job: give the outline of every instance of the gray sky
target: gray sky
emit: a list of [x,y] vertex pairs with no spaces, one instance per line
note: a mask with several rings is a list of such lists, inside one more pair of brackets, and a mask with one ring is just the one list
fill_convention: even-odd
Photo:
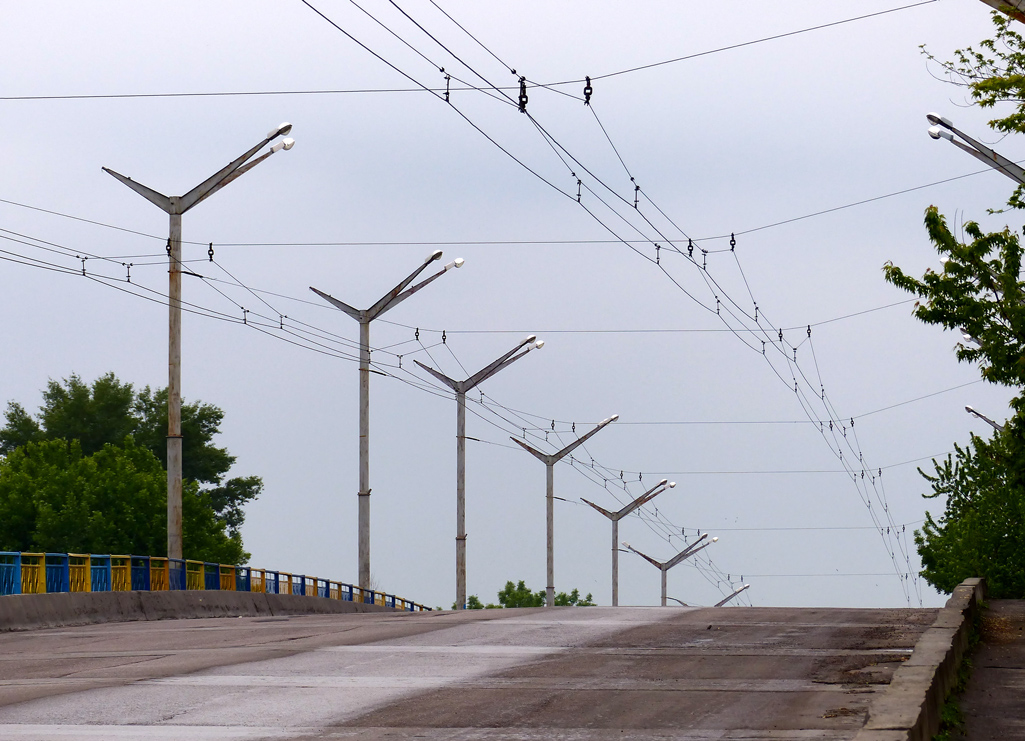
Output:
[[[923,210],[934,203],[956,224],[976,218],[988,229],[1017,225],[1016,215],[986,216],[1010,193],[1010,181],[990,172],[764,229],[787,220],[975,172],[980,164],[925,132],[930,109],[992,143],[985,121],[919,52],[922,43],[940,58],[990,35],[988,9],[976,0],[946,0],[615,76],[608,74],[900,7],[907,3],[779,1],[724,10],[710,2],[522,2],[501,4],[416,0],[398,4],[450,50],[437,45],[387,1],[359,0],[383,27],[348,0],[320,0],[312,5],[380,57],[376,58],[301,2],[176,2],[173,14],[136,2],[2,2],[0,106],[8,134],[0,144],[0,291],[4,305],[0,396],[36,408],[46,379],[114,373],[137,385],[166,385],[166,216],[100,170],[107,166],[166,194],[184,194],[283,120],[294,123],[295,149],[272,158],[184,216],[185,258],[200,277],[186,277],[183,364],[183,396],[216,404],[227,412],[220,442],[239,458],[233,474],[264,476],[266,493],[248,508],[244,536],[254,566],[356,581],[357,400],[356,323],[309,293],[311,284],[359,308],[371,305],[437,247],[467,262],[374,323],[371,404],[372,568],[380,588],[432,605],[450,605],[454,596],[455,402],[412,364],[415,358],[455,376],[472,373],[534,332],[547,344],[483,385],[468,414],[467,518],[469,591],[491,601],[507,579],[544,587],[544,468],[509,440],[510,433],[557,448],[613,412],[621,416],[556,473],[556,589],[579,588],[608,604],[610,525],[579,498],[613,509],[666,476],[679,485],[620,526],[621,539],[663,561],[706,530],[720,541],[669,574],[669,595],[707,605],[746,581],[745,604],[833,606],[936,605],[943,597],[896,574],[920,569],[910,534],[928,510],[941,512],[915,468],[987,428],[963,412],[964,404],[1004,417],[1009,392],[979,383],[976,368],[955,363],[955,336],[914,321],[907,297],[881,279],[887,259],[918,275],[937,260],[922,227]],[[620,558],[621,604],[658,604],[659,573],[632,554]],[[21,97],[301,91],[305,94],[27,99]],[[529,90],[528,117],[517,111],[512,67],[533,83],[575,82]],[[450,104],[411,81],[444,90],[443,66],[453,77]],[[16,263],[26,257],[80,272],[76,275]],[[581,103],[584,75],[594,77],[591,109]],[[1020,160],[1021,142],[1007,138],[999,151]],[[510,88],[488,95],[458,82]]]

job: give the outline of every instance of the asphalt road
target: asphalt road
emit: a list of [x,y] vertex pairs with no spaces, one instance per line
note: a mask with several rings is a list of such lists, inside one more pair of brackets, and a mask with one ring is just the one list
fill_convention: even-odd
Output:
[[357,614],[278,618],[223,618],[111,624],[0,634],[0,739],[212,740],[217,739],[478,739],[635,741],[641,739],[851,739],[864,722],[868,705],[937,614],[935,610],[610,608],[593,607],[398,614]]

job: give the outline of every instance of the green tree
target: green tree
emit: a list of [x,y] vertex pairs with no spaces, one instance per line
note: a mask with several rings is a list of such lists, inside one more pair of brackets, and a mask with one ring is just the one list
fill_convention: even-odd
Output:
[[[504,587],[498,594],[498,604],[490,603],[486,604],[482,603],[477,595],[470,595],[467,600],[466,609],[486,609],[528,607],[543,607],[546,603],[546,590],[542,589],[534,593],[526,586],[524,581],[520,580],[516,584],[509,580]],[[591,593],[581,598],[578,589],[573,589],[570,593],[558,592],[555,596],[555,606],[595,606]],[[452,609],[456,609],[457,605],[453,603]]]
[[[91,455],[85,454],[79,442],[59,439],[31,442],[17,448],[0,461],[0,550],[166,555],[166,475],[156,456],[127,436],[120,446],[107,444]],[[190,558],[227,563],[243,563],[247,558],[238,533],[229,533],[225,523],[217,518],[206,496],[193,481],[187,484],[183,493],[183,519],[185,523],[185,549]]]
[[956,446],[956,454],[934,464],[934,473],[921,472],[933,489],[927,498],[943,498],[945,512],[935,520],[929,513],[923,528],[914,534],[923,563],[923,577],[935,587],[948,592],[966,577],[982,576],[988,579],[994,597],[1025,598],[1025,397],[1025,286],[1020,279],[1022,251],[1017,235],[1007,229],[985,234],[974,221],[963,225],[970,242],[959,242],[935,207],[928,208],[925,220],[927,233],[939,253],[943,266],[939,271],[927,270],[921,279],[911,277],[889,262],[884,268],[885,280],[919,297],[913,314],[924,323],[962,332],[967,339],[956,348],[958,361],[977,363],[985,380],[1017,390],[1011,402],[1012,418],[989,441],[973,436],[968,447]]
[[945,497],[945,512],[936,520],[928,512],[922,529],[914,534],[923,565],[922,574],[930,584],[948,593],[966,578],[981,575],[987,579],[989,593],[994,597],[1019,598],[1025,595],[1025,501],[1023,494],[1021,449],[1013,453],[1008,447],[1018,436],[997,435],[992,442],[973,436],[969,447],[955,446],[955,454],[942,462],[934,462],[934,475],[923,474],[932,483],[933,493],[926,497]]
[[[526,585],[524,581],[520,580],[515,584],[511,581],[507,582],[505,586],[498,594],[499,603],[503,607],[540,607],[546,605],[546,590],[541,589],[533,593]],[[555,596],[555,606],[591,606],[595,604],[590,593],[581,599],[578,589],[574,588],[570,593],[558,592]]]
[[[167,389],[153,390],[147,386],[137,393],[131,384],[120,382],[113,373],[107,373],[88,385],[74,374],[60,382],[50,380],[43,392],[43,403],[37,416],[33,417],[17,402],[8,402],[4,427],[0,431],[0,455],[10,456],[17,450],[31,443],[56,440],[75,441],[81,454],[87,457],[97,454],[108,446],[123,446],[127,436],[132,436],[135,446],[148,451],[162,468],[166,468]],[[256,476],[224,478],[236,458],[212,443],[225,414],[218,407],[200,402],[182,404],[183,477],[187,483],[183,492],[184,549],[191,557],[198,552],[190,550],[190,543],[205,553],[235,553],[242,558],[240,528],[244,521],[244,505],[262,493],[263,481]],[[203,514],[207,509],[220,524],[233,546],[220,542]],[[166,501],[166,476],[161,499]],[[190,523],[196,524],[193,536],[189,535]],[[155,555],[163,552],[164,546],[158,551],[146,551]],[[239,562],[230,558],[222,562]]]

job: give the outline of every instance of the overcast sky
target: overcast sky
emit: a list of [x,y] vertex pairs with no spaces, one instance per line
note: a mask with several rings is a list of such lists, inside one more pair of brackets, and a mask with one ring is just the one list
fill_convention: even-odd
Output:
[[[920,568],[911,535],[928,510],[943,511],[915,469],[988,428],[963,410],[967,403],[1002,420],[1010,393],[978,382],[978,369],[955,362],[956,336],[914,321],[908,296],[882,281],[888,259],[915,275],[938,263],[921,225],[924,209],[935,203],[954,225],[974,218],[990,229],[1021,226],[1015,214],[987,216],[1010,192],[1011,183],[993,171],[922,187],[981,170],[976,160],[926,135],[925,113],[935,109],[987,142],[996,141],[985,120],[921,53],[923,43],[940,59],[990,35],[989,9],[977,0],[941,0],[801,33],[794,32],[902,7],[900,0],[836,3],[790,0],[729,6],[706,2],[514,2],[327,0],[304,2],[73,2],[2,3],[0,103],[6,135],[0,143],[0,295],[7,312],[0,333],[0,397],[35,409],[47,380],[112,372],[137,386],[166,386],[166,215],[101,171],[104,165],[168,195],[183,194],[287,120],[297,141],[184,216],[185,302],[182,394],[226,411],[220,442],[239,458],[232,475],[262,475],[266,492],[248,508],[243,536],[254,566],[356,582],[358,324],[308,291],[312,285],[362,309],[373,304],[435,249],[466,262],[372,324],[371,431],[372,571],[379,588],[428,604],[449,606],[454,598],[455,401],[413,363],[415,358],[456,378],[470,375],[533,333],[547,343],[470,395],[467,454],[468,589],[488,602],[508,579],[545,587],[545,467],[509,440],[510,434],[552,451],[615,412],[621,417],[556,469],[556,585],[610,601],[610,524],[580,498],[614,510],[665,476],[678,486],[620,525],[620,539],[664,562],[704,531],[720,540],[669,574],[669,596],[710,605],[746,582],[745,605],[935,606],[944,600],[913,575]],[[633,554],[620,554],[620,604],[658,604],[659,572]],[[527,116],[517,109],[519,76],[528,80]],[[997,148],[1021,160],[1021,141],[1009,137]],[[591,107],[583,105],[583,77],[592,77]]]

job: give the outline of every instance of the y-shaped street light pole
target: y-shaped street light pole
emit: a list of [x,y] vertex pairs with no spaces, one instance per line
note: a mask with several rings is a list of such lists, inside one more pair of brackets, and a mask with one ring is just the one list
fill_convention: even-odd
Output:
[[522,341],[512,350],[506,353],[477,373],[462,381],[457,381],[417,361],[415,363],[455,391],[457,404],[457,428],[456,432],[457,452],[456,500],[456,609],[465,609],[466,601],[466,541],[465,518],[465,426],[466,392],[470,390],[522,357],[532,350],[541,348],[545,343],[532,335]]
[[731,594],[718,602],[713,607],[720,607],[749,588],[751,584],[744,584],[743,586],[736,590]]
[[[1025,169],[956,128],[950,120],[935,113],[929,113],[926,118],[932,125],[927,132],[934,139],[946,139],[955,146],[1020,184],[1025,184]],[[965,141],[959,141],[956,137],[959,137]]]
[[612,512],[601,507],[586,499],[581,500],[589,505],[612,521],[612,606],[618,606],[618,554],[619,550],[618,531],[618,521],[652,499],[665,490],[668,483],[668,488],[675,488],[676,482],[670,482],[666,479],[663,479],[653,487],[616,512]]
[[461,257],[449,263],[439,272],[408,289],[408,285],[432,262],[441,258],[442,250],[436,250],[412,273],[369,309],[359,310],[315,288],[309,289],[360,323],[359,404],[359,460],[358,521],[358,572],[360,589],[367,590],[371,589],[370,544],[369,427],[370,326],[370,322],[438,278],[452,268],[461,267],[464,261]]
[[167,477],[167,558],[182,559],[182,442],[181,419],[181,299],[182,281],[181,218],[183,214],[276,152],[293,148],[294,140],[286,138],[272,146],[269,151],[249,163],[249,161],[261,148],[280,136],[286,136],[293,127],[288,123],[282,123],[268,134],[261,142],[182,196],[166,196],[106,167],[102,169],[168,214],[170,218],[169,235],[167,250],[169,258],[169,323]]
[[556,463],[610,423],[618,420],[618,414],[614,414],[600,423],[592,430],[580,438],[553,454],[545,454],[513,436],[511,439],[544,463],[546,467],[546,501],[547,523],[547,568],[546,607],[554,607],[554,601],[554,475],[553,468]]
[[714,537],[710,542],[700,545],[708,536],[708,532],[700,536],[695,542],[666,562],[660,562],[640,552],[625,542],[621,544],[629,550],[642,557],[661,571],[661,606],[667,606],[667,572],[676,565],[705,548],[712,543],[717,542],[718,538]]

